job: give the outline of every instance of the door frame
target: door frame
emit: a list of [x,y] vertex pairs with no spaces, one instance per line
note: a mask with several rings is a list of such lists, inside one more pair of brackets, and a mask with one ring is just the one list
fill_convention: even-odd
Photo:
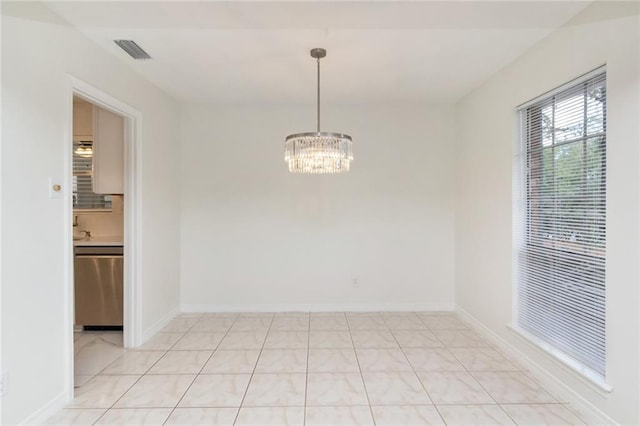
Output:
[[[68,75],[64,153],[64,187],[72,189],[73,163],[73,97],[78,96],[96,105],[125,117],[124,165],[124,249],[123,304],[123,343],[125,348],[136,347],[142,343],[141,320],[141,279],[142,275],[141,260],[141,185],[142,169],[141,152],[142,130],[142,115],[139,110],[107,94],[72,75]],[[69,400],[73,400],[74,390],[74,290],[73,216],[72,190],[63,192],[64,202],[64,229],[65,265],[64,269],[65,283],[64,295],[65,305],[65,337],[68,354],[66,358],[67,386]]]

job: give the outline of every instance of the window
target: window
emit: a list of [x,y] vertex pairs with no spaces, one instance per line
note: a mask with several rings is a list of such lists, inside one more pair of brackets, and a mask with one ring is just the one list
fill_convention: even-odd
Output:
[[519,181],[515,210],[517,309],[516,316],[517,328],[533,336],[573,365],[604,380],[606,367],[605,304],[606,204],[606,75],[602,69],[582,79],[531,102],[519,110],[521,122],[521,143],[518,157]]
[[90,141],[80,141],[74,142],[73,151],[73,209],[112,209],[111,195],[97,194],[93,192],[93,183],[92,179],[93,169],[93,143]]

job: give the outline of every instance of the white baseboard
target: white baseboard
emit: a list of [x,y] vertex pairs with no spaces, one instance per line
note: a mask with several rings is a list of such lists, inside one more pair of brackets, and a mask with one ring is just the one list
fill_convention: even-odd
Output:
[[66,392],[62,392],[35,412],[19,423],[19,425],[37,425],[46,424],[47,420],[67,405],[70,399],[68,394]]
[[158,332],[164,328],[169,322],[179,314],[180,310],[178,306],[176,306],[168,312],[155,323],[150,327],[143,331],[141,344],[144,344],[146,342]]
[[377,311],[396,311],[400,312],[413,311],[453,311],[453,303],[430,303],[402,304],[392,303],[388,304],[372,303],[329,303],[325,304],[309,303],[303,303],[301,304],[190,304],[182,304],[180,308],[181,312],[340,312],[347,311],[354,312]]
[[480,334],[528,369],[533,376],[548,390],[556,396],[568,402],[577,413],[590,424],[599,424],[614,425],[618,423],[615,421],[572,389],[550,372],[532,359],[519,349],[514,346],[485,325],[461,307],[456,305],[455,311],[461,318],[476,330]]

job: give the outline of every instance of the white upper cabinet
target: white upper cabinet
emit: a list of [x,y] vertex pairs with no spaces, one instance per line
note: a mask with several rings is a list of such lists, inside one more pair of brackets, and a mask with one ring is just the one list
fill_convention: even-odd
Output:
[[125,126],[124,118],[105,109],[93,105],[94,110],[93,119],[93,192],[100,194],[124,194],[124,148]]
[[90,103],[86,101],[74,98],[73,107],[73,133],[74,141],[93,141],[93,112],[94,106]]

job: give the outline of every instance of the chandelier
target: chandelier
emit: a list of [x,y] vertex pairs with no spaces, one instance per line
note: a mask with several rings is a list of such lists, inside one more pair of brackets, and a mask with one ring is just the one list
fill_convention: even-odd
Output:
[[321,48],[315,48],[310,51],[311,57],[315,58],[317,63],[317,131],[304,133],[293,134],[286,137],[285,142],[285,160],[288,164],[290,173],[324,174],[349,172],[350,163],[353,159],[351,136],[339,133],[320,131],[320,58],[326,57],[326,50]]
[[74,142],[75,149],[74,152],[77,155],[83,157],[88,158],[93,156],[93,152],[92,143],[90,142]]

